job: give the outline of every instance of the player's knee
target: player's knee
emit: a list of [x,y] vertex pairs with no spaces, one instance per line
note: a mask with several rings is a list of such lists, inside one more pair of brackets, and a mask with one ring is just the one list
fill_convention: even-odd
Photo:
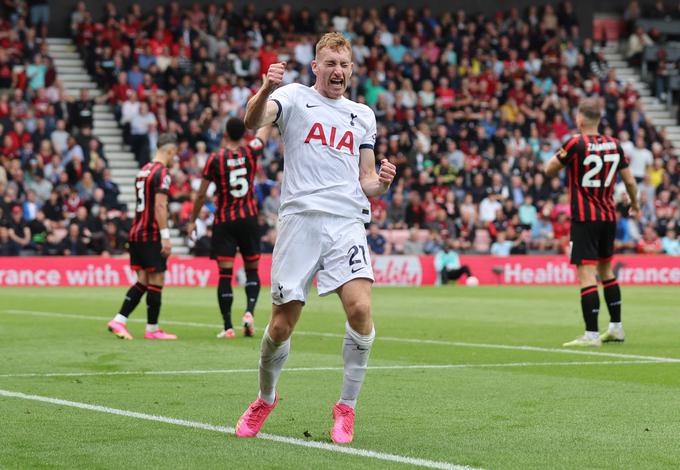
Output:
[[601,279],[605,280],[608,279],[615,277],[615,275],[612,269],[610,264],[605,264],[607,265],[602,265],[598,266],[598,273]]
[[278,318],[274,317],[270,322],[267,329],[269,334],[270,338],[276,342],[282,342],[287,340],[291,336],[293,328],[293,325],[291,324],[283,318]]
[[147,286],[148,284],[148,279],[147,274],[145,271],[141,270],[137,272],[137,281],[142,285]]
[[350,302],[346,305],[347,315],[351,325],[352,321],[356,321],[360,323],[370,320],[371,314],[371,305],[369,300],[361,299],[357,299]]

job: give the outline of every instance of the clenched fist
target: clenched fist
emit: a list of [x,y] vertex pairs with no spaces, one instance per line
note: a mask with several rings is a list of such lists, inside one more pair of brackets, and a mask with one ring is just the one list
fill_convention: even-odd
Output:
[[278,62],[280,63],[275,63],[270,66],[266,75],[263,75],[263,88],[270,92],[279,86],[282,82],[284,73],[286,69],[286,62]]
[[378,176],[380,183],[384,184],[389,185],[391,184],[396,174],[396,166],[388,161],[387,159],[382,159],[380,168]]

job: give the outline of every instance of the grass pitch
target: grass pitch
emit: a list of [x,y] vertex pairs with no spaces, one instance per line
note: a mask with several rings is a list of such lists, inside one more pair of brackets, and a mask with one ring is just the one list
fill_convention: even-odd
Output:
[[[256,394],[259,337],[269,314],[268,289],[263,289],[256,316],[258,330],[255,339],[239,337],[231,342],[214,339],[220,324],[214,289],[165,288],[160,324],[181,337],[177,342],[152,342],[141,339],[145,314],[143,303],[131,316],[134,341],[120,341],[106,331],[106,323],[120,306],[125,289],[1,289],[0,303],[0,468],[350,468],[405,468],[409,462],[441,468],[528,469],[596,468],[601,469],[668,469],[680,467],[680,414],[676,406],[680,390],[680,331],[677,287],[623,287],[623,318],[628,341],[583,353],[563,351],[560,344],[582,333],[578,288],[459,287],[373,290],[377,337],[357,412],[355,440],[347,454],[330,445],[331,407],[338,397],[342,374],[341,342],[344,320],[338,298],[310,298],[292,341],[292,352],[279,384],[280,403],[262,429],[276,441],[264,439],[238,440],[227,433]],[[238,319],[245,301],[243,291],[237,287],[234,320]],[[608,316],[603,302],[600,326],[605,329]]]

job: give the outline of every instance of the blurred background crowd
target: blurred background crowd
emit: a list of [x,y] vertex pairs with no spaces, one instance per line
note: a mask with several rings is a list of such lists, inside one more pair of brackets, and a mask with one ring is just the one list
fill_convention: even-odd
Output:
[[[48,1],[3,1],[0,35],[0,255],[35,254],[123,254],[131,221],[128,208],[119,201],[120,188],[111,176],[104,145],[92,131],[94,105],[109,104],[140,167],[152,157],[158,133],[176,131],[181,141],[169,196],[173,226],[180,229],[187,223],[205,161],[220,145],[225,122],[231,116],[243,116],[247,100],[258,89],[261,76],[274,61],[287,61],[286,83],[313,84],[314,41],[325,31],[340,31],[353,42],[354,73],[346,96],[373,108],[378,122],[376,157],[388,159],[398,167],[397,181],[385,197],[371,200],[373,220],[367,231],[373,253],[435,254],[444,249],[497,255],[564,252],[569,246],[570,206],[563,176],[550,179],[543,175],[545,163],[575,130],[574,112],[581,96],[599,96],[602,104],[602,134],[619,137],[640,187],[641,214],[628,218],[621,190],[616,191],[618,202],[617,252],[680,254],[680,201],[678,157],[664,131],[651,123],[632,84],[620,81],[597,43],[582,35],[571,0],[558,5],[502,10],[489,17],[456,10],[436,16],[427,8],[357,7],[315,12],[283,5],[276,9],[236,8],[231,1],[184,7],[173,1],[150,9],[140,3],[120,12],[114,3],[107,3],[104,16],[94,18],[82,1],[71,15],[70,32],[88,71],[104,93],[92,99],[86,89],[74,97],[65,92],[44,39]],[[274,130],[259,166],[255,188],[260,206],[261,245],[265,253],[273,248],[284,160],[281,140]],[[629,62],[640,67],[641,45],[662,44],[666,37],[634,26],[636,17],[655,14],[662,2],[639,5],[635,0],[625,9],[630,30],[626,45]],[[680,62],[667,62],[661,54],[651,72],[658,97],[673,99],[668,80],[679,72]],[[206,255],[215,205],[210,196],[198,220],[199,239],[191,244],[193,254]],[[663,13],[679,16],[680,5]]]

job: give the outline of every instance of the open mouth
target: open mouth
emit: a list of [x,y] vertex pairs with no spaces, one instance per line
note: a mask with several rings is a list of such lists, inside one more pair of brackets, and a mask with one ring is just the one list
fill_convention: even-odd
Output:
[[330,84],[336,86],[343,86],[344,84],[344,80],[341,78],[331,78],[330,80]]

